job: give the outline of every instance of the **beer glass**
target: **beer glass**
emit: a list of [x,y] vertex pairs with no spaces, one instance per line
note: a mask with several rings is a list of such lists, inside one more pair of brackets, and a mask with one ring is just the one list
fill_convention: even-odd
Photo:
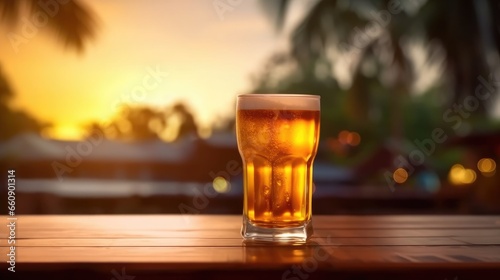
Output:
[[245,94],[238,96],[236,118],[237,141],[244,168],[244,196],[243,223],[241,233],[245,240],[297,242],[306,241],[312,234],[311,212],[312,208],[312,187],[313,163],[317,150],[319,138],[320,116],[320,97],[316,95],[272,94]]

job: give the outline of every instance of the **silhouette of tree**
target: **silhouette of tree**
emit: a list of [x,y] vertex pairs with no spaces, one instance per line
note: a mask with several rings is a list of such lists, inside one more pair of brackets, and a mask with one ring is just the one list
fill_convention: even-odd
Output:
[[11,87],[2,71],[1,67],[0,70],[0,104],[6,104],[9,99],[13,96],[13,92]]
[[126,141],[145,141],[159,139],[162,132],[165,128],[166,123],[162,112],[153,108],[145,106],[125,106],[122,110],[108,126],[109,127],[103,127],[95,123],[91,124],[88,128],[89,133],[94,130],[102,131],[109,138],[113,138]]
[[11,109],[8,105],[9,101],[13,97],[13,93],[12,89],[5,76],[0,69],[0,123],[2,124],[2,128],[0,131],[0,140],[5,140],[17,134],[25,132],[31,131],[39,133],[44,128],[48,126],[48,124],[45,124],[38,121],[33,117],[25,112]]
[[[51,2],[35,0],[0,0],[0,21],[12,28],[20,24],[22,20],[34,21],[33,19],[43,14],[47,18],[46,29],[53,32],[65,47],[74,49],[78,52],[82,52],[88,40],[94,38],[96,30],[96,20],[94,14],[84,5],[79,1],[75,0],[64,3],[60,3],[56,1]],[[9,100],[14,96],[14,92],[0,68],[0,123],[2,123],[2,129],[0,132],[0,139],[6,139],[11,137],[16,134],[28,131],[32,131],[40,133],[42,129],[49,125],[42,123],[26,112],[13,110],[9,105]],[[20,40],[18,36],[22,36],[14,33],[7,36],[10,40]]]
[[[366,112],[366,100],[370,100],[369,91],[363,88],[363,83],[368,76],[361,70],[365,62],[375,62],[375,72],[381,74],[389,74],[394,78],[384,84],[392,96],[393,106],[401,107],[402,97],[410,92],[412,82],[416,79],[417,72],[413,61],[409,57],[411,42],[419,40],[424,42],[428,57],[424,64],[441,63],[444,68],[442,81],[443,85],[451,85],[449,104],[463,101],[466,96],[473,95],[478,84],[477,76],[482,75],[486,78],[492,73],[498,72],[500,44],[500,9],[496,0],[480,1],[469,0],[459,1],[446,0],[442,1],[400,1],[397,12],[389,13],[390,7],[395,8],[391,0],[362,1],[350,2],[331,0],[319,0],[294,30],[291,37],[291,55],[303,69],[312,64],[329,63],[328,53],[334,48],[337,53],[336,60],[347,56],[351,66],[349,70],[353,81],[351,89],[353,101],[361,112]],[[276,21],[276,28],[280,29],[286,17],[291,0],[279,0],[277,1],[262,1],[268,12]],[[481,115],[486,113],[484,108],[492,105],[492,101],[486,103],[473,113]],[[401,117],[396,107],[393,119]],[[444,55],[439,53],[439,49],[444,50]],[[378,32],[370,32],[375,31],[378,26]]]
[[106,127],[98,122],[94,121],[86,125],[84,125],[85,134],[84,137],[86,139],[91,138],[95,138],[106,137]]
[[[467,96],[474,95],[479,84],[478,77],[482,76],[493,85],[498,79],[500,60],[500,10],[496,0],[478,1],[469,0],[459,1],[422,1],[416,0],[400,1],[395,13],[393,0],[359,1],[318,0],[294,29],[290,37],[291,49],[286,53],[288,64],[293,64],[297,70],[296,77],[287,76],[287,86],[298,88],[297,82],[303,82],[302,92],[310,92],[322,95],[322,120],[331,120],[322,122],[322,137],[335,134],[335,127],[339,127],[339,123],[350,123],[351,128],[363,123],[369,127],[365,139],[379,139],[381,144],[389,139],[395,140],[391,146],[396,154],[402,153],[404,140],[416,131],[413,127],[408,132],[404,122],[410,119],[406,116],[409,112],[426,110],[410,110],[407,106],[415,97],[410,95],[415,81],[428,69],[417,65],[432,65],[441,70],[441,76],[428,92],[439,95],[441,107],[452,108],[453,104],[462,104]],[[280,31],[288,12],[291,0],[262,1],[266,11],[276,22],[276,29]],[[320,91],[309,84],[323,83],[318,72],[326,73],[340,84],[340,79],[331,71],[340,65],[348,75],[350,83],[341,88],[333,86],[328,90]],[[494,105],[495,91],[489,101],[483,102],[473,111],[471,119],[484,119],[488,117],[487,108]],[[411,55],[416,42],[421,42],[424,56],[417,59]],[[437,125],[443,125],[442,111],[432,110],[439,118]],[[342,99],[343,108],[336,107],[334,100]],[[267,84],[283,86],[283,82],[273,81]],[[333,115],[338,122],[331,122]]]
[[11,109],[4,103],[0,103],[0,123],[2,124],[2,128],[0,131],[0,140],[5,140],[10,138],[18,134],[26,132],[35,132],[39,133],[45,128],[49,126],[48,124],[41,123],[34,118],[30,115],[25,112]]
[[103,135],[109,139],[114,139],[124,141],[146,141],[158,139],[169,129],[175,129],[175,134],[174,141],[178,140],[189,135],[194,135],[198,136],[198,126],[193,115],[186,105],[181,102],[178,102],[165,109],[159,109],[145,105],[135,106],[123,106],[121,111],[115,116],[111,122],[105,125],[97,122],[91,122],[84,126],[87,137],[97,134]]
[[[63,3],[56,1],[49,2],[41,0],[0,0],[0,20],[12,27],[19,25],[22,19],[26,19],[32,22],[36,22],[36,17],[43,15],[47,18],[46,29],[55,34],[57,38],[65,47],[72,48],[79,52],[83,52],[86,41],[95,37],[96,29],[97,25],[96,18],[92,11],[88,8],[82,2],[77,0],[67,1]],[[18,40],[15,37],[10,40]]]
[[194,135],[198,136],[198,127],[195,120],[193,115],[186,105],[181,102],[178,102],[172,106],[167,115],[167,119],[173,118],[177,118],[179,124],[175,140],[181,139],[188,135]]

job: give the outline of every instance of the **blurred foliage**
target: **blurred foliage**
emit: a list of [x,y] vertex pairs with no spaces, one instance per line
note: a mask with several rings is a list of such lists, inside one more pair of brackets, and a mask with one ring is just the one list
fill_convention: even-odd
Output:
[[199,129],[195,119],[190,109],[183,102],[178,102],[164,109],[160,109],[145,105],[123,105],[120,111],[109,123],[103,124],[96,122],[92,122],[84,126],[87,138],[97,133],[103,135],[107,138],[122,141],[138,142],[156,140],[165,140],[176,141],[190,135],[199,136]]
[[97,19],[95,14],[81,1],[76,0],[59,2],[59,1],[20,0],[0,0],[0,21],[3,21],[8,26],[13,27],[20,24],[23,19],[34,22],[39,21],[40,15],[44,15],[47,20],[47,30],[51,31],[56,37],[65,47],[72,48],[80,52],[84,51],[86,41],[93,39],[95,37],[97,28]]
[[180,139],[186,136],[191,135],[198,135],[198,127],[195,120],[193,115],[186,105],[181,102],[177,102],[179,103],[174,104],[171,109],[167,111],[166,118],[167,116],[167,123],[170,118],[177,118],[178,126],[176,135],[175,139]]
[[[90,9],[80,1],[75,0],[64,3],[60,3],[56,1],[51,2],[52,6],[46,2],[35,0],[0,0],[0,22],[4,23],[6,27],[13,28],[21,24],[23,20],[28,20],[44,15],[47,19],[47,30],[52,31],[65,47],[74,49],[79,52],[83,52],[86,41],[94,38],[97,28],[96,17]],[[0,132],[0,140],[5,140],[17,134],[29,131],[39,133],[49,125],[38,120],[31,115],[25,112],[11,108],[9,102],[14,96],[14,90],[9,84],[7,78],[0,69],[0,122],[2,125]],[[19,40],[19,38],[10,38],[11,34],[8,40]]]
[[[376,73],[381,81],[386,73],[392,74],[392,79],[385,79],[385,87],[392,91],[392,95],[409,93],[412,85],[420,73],[415,64],[415,60],[410,56],[412,45],[416,42],[423,42],[427,56],[421,59],[428,64],[443,64],[446,75],[442,75],[442,84],[449,88],[450,96],[447,103],[460,102],[466,96],[474,93],[478,75],[487,76],[498,69],[500,44],[500,11],[499,2],[494,0],[480,1],[467,0],[461,1],[446,0],[442,1],[410,0],[393,1],[389,0],[359,1],[337,0],[319,0],[294,30],[291,36],[291,47],[290,56],[299,64],[299,68],[306,70],[315,65],[335,62],[345,59],[350,64],[353,83],[351,88],[358,107],[363,109],[364,101],[359,99],[364,95],[356,92],[356,88],[368,76],[361,70],[365,61],[373,61],[378,65]],[[268,10],[275,11],[273,15],[279,28],[286,19],[287,10],[290,5],[290,0],[262,1]],[[479,110],[475,113],[482,114],[485,110]]]
[[[450,0],[440,1],[411,0],[403,1],[376,0],[372,1],[318,0],[290,34],[290,50],[272,55],[261,71],[253,79],[253,93],[279,92],[284,93],[308,93],[321,95],[321,138],[327,142],[336,139],[342,130],[355,131],[361,135],[361,145],[332,152],[329,156],[331,160],[345,164],[357,164],[384,147],[389,148],[394,155],[407,153],[409,149],[414,148],[413,141],[430,137],[433,129],[440,127],[444,129],[449,137],[460,136],[473,131],[452,131],[450,123],[445,122],[443,113],[455,104],[462,104],[465,97],[474,95],[478,76],[498,80],[500,40],[500,8],[497,1]],[[493,123],[488,114],[494,102],[482,102],[464,122],[466,127],[480,127],[487,131],[498,131],[498,125]],[[282,28],[292,1],[288,0],[262,1],[265,11],[275,21],[278,31]],[[443,161],[456,160],[456,152],[449,153],[439,149],[425,164],[432,166],[444,166]],[[425,88],[417,88],[416,84],[433,66],[438,76]],[[420,56],[415,55],[416,46],[420,48]]]
[[0,69],[0,104],[4,104],[8,102],[9,99],[13,97],[13,91],[6,77],[1,70],[1,67]]
[[12,89],[0,67],[0,122],[2,126],[0,133],[0,141],[6,140],[15,135],[28,131],[40,133],[48,124],[41,123],[29,114],[23,111],[14,109],[9,106],[9,101],[13,98],[13,93]]

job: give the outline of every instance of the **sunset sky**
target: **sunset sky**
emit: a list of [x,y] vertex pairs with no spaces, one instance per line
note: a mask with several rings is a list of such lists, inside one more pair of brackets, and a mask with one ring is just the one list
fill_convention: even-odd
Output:
[[[268,57],[277,51],[287,49],[289,32],[316,1],[293,1],[284,30],[278,33],[259,0],[178,0],[148,0],[144,1],[126,0],[80,0],[90,7],[98,19],[99,25],[96,38],[87,44],[82,54],[66,49],[53,35],[42,27],[27,43],[19,45],[17,53],[6,36],[0,42],[0,67],[15,92],[12,104],[15,108],[25,110],[40,120],[54,124],[44,135],[57,138],[74,139],[81,137],[83,125],[91,121],[106,122],[117,112],[117,103],[146,104],[165,107],[177,101],[184,101],[192,109],[200,126],[207,127],[218,119],[232,114],[236,95],[248,92],[252,87],[250,76],[260,72]],[[134,98],[133,90],[141,86],[152,70],[167,74],[156,86],[146,90],[144,98]],[[214,5],[218,1],[235,5],[220,17]],[[22,21],[15,29],[9,29],[4,25],[0,25],[3,34],[13,33],[22,34],[24,25]],[[500,119],[500,102],[497,102],[495,116]],[[336,71],[337,78],[342,78],[341,71]],[[422,77],[424,82],[433,80],[427,77]]]
[[[0,40],[0,65],[15,92],[13,107],[28,111],[40,120],[53,123],[54,127],[46,135],[59,138],[78,138],[81,133],[81,126],[92,120],[103,122],[116,113],[116,104],[120,102],[143,103],[159,106],[166,106],[178,100],[185,101],[192,109],[201,125],[207,126],[219,116],[228,116],[234,109],[235,96],[251,89],[250,74],[259,72],[267,58],[274,52],[287,47],[287,32],[303,14],[305,4],[294,4],[291,15],[284,32],[278,34],[258,1],[244,0],[220,17],[213,5],[214,0],[164,1],[151,0],[147,1],[100,1],[84,0],[100,20],[96,39],[88,44],[82,55],[66,49],[48,32],[42,28],[25,44],[20,44],[17,54],[7,39]],[[147,91],[144,99],[133,99],[132,89],[141,85],[148,73],[148,69],[155,69],[168,74],[157,86]],[[13,32],[22,33],[22,22]]]

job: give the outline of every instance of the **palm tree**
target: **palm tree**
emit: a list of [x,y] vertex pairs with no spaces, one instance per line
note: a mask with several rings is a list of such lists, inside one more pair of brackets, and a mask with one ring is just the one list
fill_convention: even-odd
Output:
[[[87,41],[94,38],[96,31],[96,19],[94,14],[83,4],[77,0],[61,2],[54,0],[0,0],[0,23],[3,23],[12,28],[21,24],[26,24],[26,20],[31,21],[31,23],[39,21],[44,23],[40,29],[45,29],[54,33],[59,41],[67,48],[73,49],[80,53],[84,50],[85,44]],[[7,125],[0,133],[0,139],[3,140],[23,131],[39,131],[47,125],[41,123],[25,112],[12,110],[8,105],[8,101],[13,97],[13,90],[0,67],[0,117],[1,123]]]
[[[351,83],[348,85],[345,104],[350,105],[350,111],[369,128],[369,135],[382,135],[372,158],[385,151],[389,153],[383,159],[393,157],[383,166],[378,163],[377,168],[389,169],[402,166],[394,166],[398,155],[408,155],[409,151],[405,141],[404,120],[407,115],[404,104],[413,88],[415,80],[429,68],[416,65],[430,65],[442,70],[432,92],[446,102],[443,109],[451,109],[456,104],[463,107],[465,99],[476,94],[479,75],[495,85],[498,80],[500,61],[500,10],[499,1],[493,0],[476,1],[472,0],[455,1],[451,0],[402,0],[398,1],[376,0],[343,1],[339,0],[318,0],[294,29],[290,38],[291,49],[288,54],[304,77],[320,64],[327,64],[331,70],[341,63],[348,70]],[[262,1],[267,13],[275,20],[275,26],[279,32],[285,21],[291,0]],[[380,97],[379,92],[387,95],[387,109],[384,118],[367,126],[368,112],[376,107],[373,101]],[[478,108],[469,113],[476,118],[488,118],[488,108],[494,104],[496,93],[490,93],[490,100],[483,101]],[[327,100],[332,100],[332,91],[340,91],[337,87],[329,91],[323,91],[322,102],[322,112],[332,114],[327,108],[337,103],[323,104]],[[416,42],[420,43],[425,55],[418,61],[411,54]],[[451,129],[451,124],[446,126],[443,112],[436,112],[436,125]],[[384,134],[376,133],[386,127],[390,130]],[[329,122],[322,122],[322,129],[329,126]],[[394,3],[400,3],[399,10],[395,11]],[[372,71],[364,71],[367,65],[371,66]],[[416,116],[419,121],[429,116]],[[319,83],[323,83],[317,77],[313,77]],[[376,169],[371,165],[370,169],[373,173]]]
[[[365,62],[372,60],[377,61],[381,71],[392,70],[397,77],[389,84],[391,88],[400,87],[408,91],[416,75],[413,62],[408,55],[411,41],[419,40],[424,41],[428,52],[428,63],[439,63],[442,59],[435,50],[442,49],[445,53],[443,77],[452,87],[450,102],[462,102],[464,97],[473,94],[478,83],[477,78],[480,74],[488,78],[488,73],[495,73],[500,63],[499,55],[500,47],[500,9],[499,2],[494,0],[478,1],[471,0],[455,1],[451,0],[437,1],[414,0],[398,1],[400,11],[390,12],[393,0],[355,1],[319,0],[296,28],[291,37],[291,54],[301,66],[326,59],[329,48],[334,48],[338,52],[349,55],[352,68],[352,80],[364,79],[359,67]],[[291,1],[287,0],[263,1],[267,9],[273,11],[272,15],[279,30],[283,24]],[[380,28],[376,35],[370,34],[369,29],[375,25]],[[353,41],[358,33],[357,40],[365,39],[361,47]],[[380,17],[387,16],[385,24]],[[485,110],[478,110],[477,113],[484,114]]]
[[[445,0],[440,1],[410,0],[403,1],[377,0],[346,1],[328,0],[318,0],[292,33],[290,55],[304,72],[319,63],[335,64],[341,62],[348,67],[352,83],[348,90],[348,99],[353,108],[357,108],[356,115],[362,120],[367,120],[372,94],[368,86],[375,84],[382,85],[390,94],[390,107],[391,134],[397,143],[401,143],[403,132],[403,101],[412,90],[413,83],[422,72],[416,68],[415,59],[410,56],[412,44],[417,41],[422,43],[426,52],[424,65],[436,65],[442,69],[440,85],[451,90],[441,93],[447,97],[447,108],[451,108],[454,103],[462,104],[467,96],[474,95],[479,75],[487,79],[490,73],[497,73],[500,62],[499,56],[500,46],[500,8],[497,1],[491,0],[482,1],[466,0],[461,1]],[[284,22],[291,2],[287,0],[261,1],[274,20],[279,31]],[[487,108],[494,102],[484,102],[473,114],[480,117],[487,116]],[[375,71],[371,71],[373,76],[368,75],[362,71],[365,64],[371,64]],[[400,3],[398,10],[394,10],[394,2]]]

